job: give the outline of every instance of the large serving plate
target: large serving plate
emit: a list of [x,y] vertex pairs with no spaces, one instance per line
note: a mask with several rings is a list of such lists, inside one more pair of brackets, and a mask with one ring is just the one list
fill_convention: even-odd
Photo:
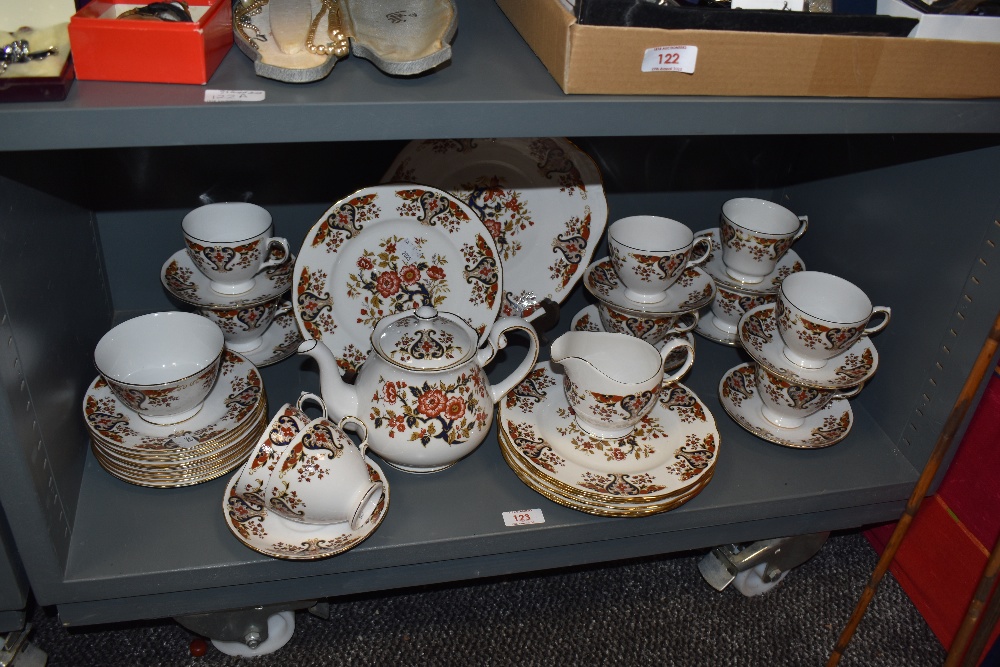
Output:
[[505,271],[503,315],[520,315],[529,319],[545,297],[561,304],[579,280],[596,247],[607,222],[608,208],[599,169],[589,156],[564,138],[504,138],[452,140],[442,139],[410,142],[399,154],[383,178],[383,182],[425,183],[446,190],[475,210],[494,239]]
[[639,423],[631,435],[617,439],[602,439],[589,435],[578,426],[564,395],[562,367],[544,362],[537,365],[525,380],[501,402],[498,417],[498,429],[511,446],[507,454],[515,454],[518,461],[554,487],[565,489],[565,495],[588,501],[641,504],[668,500],[692,490],[713,467],[719,451],[720,439],[714,418],[704,403],[687,387],[677,383],[665,388],[652,412]]
[[293,304],[295,316],[305,337],[322,341],[334,354],[342,371],[356,371],[370,353],[370,335],[376,322],[384,316],[425,305],[458,315],[477,331],[481,343],[498,315],[501,301],[502,271],[493,239],[472,210],[452,195],[428,186],[383,185],[360,190],[332,205],[306,236],[293,270]]

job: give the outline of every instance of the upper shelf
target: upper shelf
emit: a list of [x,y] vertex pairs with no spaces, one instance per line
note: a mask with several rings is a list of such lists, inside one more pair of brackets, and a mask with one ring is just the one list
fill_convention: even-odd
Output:
[[[455,137],[517,136],[575,136],[777,134],[1000,133],[1000,100],[910,100],[803,98],[635,97],[565,95],[496,5],[482,0],[459,0],[459,30],[453,45],[453,60],[438,71],[411,78],[388,77],[367,61],[352,56],[338,63],[327,79],[309,84],[287,84],[254,76],[252,62],[234,47],[207,86],[76,81],[64,102],[0,105],[0,151],[228,144],[279,143]],[[263,102],[204,103],[205,89],[265,91]]]

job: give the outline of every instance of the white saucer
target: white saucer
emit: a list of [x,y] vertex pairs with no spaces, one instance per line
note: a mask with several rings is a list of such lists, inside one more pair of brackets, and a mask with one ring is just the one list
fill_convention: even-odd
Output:
[[117,399],[102,376],[98,376],[86,391],[82,407],[86,424],[93,436],[129,452],[185,452],[238,430],[254,413],[259,401],[265,400],[261,376],[256,367],[239,354],[226,349],[223,356],[219,377],[200,410],[196,415],[178,424],[158,425],[144,421]]
[[663,299],[655,303],[642,304],[630,299],[625,295],[625,287],[620,281],[609,258],[605,257],[591,264],[584,273],[583,282],[587,290],[597,299],[617,309],[648,316],[673,315],[699,309],[711,303],[715,293],[715,285],[711,277],[698,267],[688,267],[677,282],[665,291]]
[[293,313],[289,312],[278,315],[269,326],[263,335],[260,345],[252,350],[240,353],[258,367],[268,366],[283,360],[294,354],[298,346],[303,340]]
[[389,483],[379,466],[371,458],[366,457],[370,479],[382,482],[383,488],[382,498],[367,521],[358,530],[351,530],[349,522],[317,525],[300,523],[288,520],[254,502],[250,502],[236,491],[241,474],[237,473],[229,482],[222,506],[227,525],[234,536],[247,547],[265,555],[284,560],[313,560],[333,556],[353,548],[369,537],[378,527],[386,515],[389,504]]
[[[576,331],[586,331],[605,332],[596,305],[588,305],[572,318],[570,329]],[[676,350],[667,357],[664,363],[665,370],[670,371],[681,366],[684,362],[687,353],[683,350]],[[686,340],[694,347],[695,342],[694,337],[690,332],[679,336]],[[667,341],[663,340],[653,345],[657,350],[661,350]]]
[[805,270],[805,265],[797,254],[792,250],[788,250],[777,262],[774,270],[757,283],[747,283],[731,276],[728,272],[722,258],[722,248],[718,228],[710,228],[696,233],[695,238],[707,236],[711,239],[712,250],[707,260],[698,266],[705,271],[718,283],[746,291],[763,292],[777,292],[783,279],[792,273]]
[[863,336],[845,352],[829,360],[823,368],[811,369],[803,368],[789,361],[782,352],[784,347],[774,315],[775,304],[764,304],[745,313],[738,324],[740,341],[750,356],[775,375],[804,386],[841,389],[858,385],[871,378],[878,366],[878,354],[869,337]]
[[663,389],[651,413],[642,419],[630,436],[611,440],[593,437],[579,428],[565,397],[561,367],[543,361],[536,365],[529,375],[500,402],[497,420],[499,432],[513,445],[508,452],[541,478],[579,499],[603,502],[654,502],[676,497],[694,488],[713,467],[721,443],[715,420],[705,404],[689,389],[678,383]]
[[256,276],[254,285],[249,291],[234,295],[220,294],[211,288],[209,278],[198,269],[188,255],[186,250],[182,249],[173,254],[161,268],[161,282],[170,294],[180,301],[199,308],[238,308],[257,304],[279,297],[290,288],[292,281],[292,272],[295,262],[295,255],[291,256],[288,261],[279,266],[266,270]]
[[699,321],[694,330],[698,334],[703,337],[714,342],[730,346],[740,346],[740,340],[736,333],[728,333],[720,329],[714,325],[714,315],[710,308],[702,310]]
[[723,376],[719,386],[719,400],[726,412],[743,428],[760,438],[779,445],[795,448],[813,449],[827,447],[843,440],[849,432],[853,424],[853,412],[847,398],[836,398],[818,412],[806,418],[803,424],[794,428],[778,427],[766,419],[761,412],[762,402],[757,394],[754,365],[748,363],[732,368]]

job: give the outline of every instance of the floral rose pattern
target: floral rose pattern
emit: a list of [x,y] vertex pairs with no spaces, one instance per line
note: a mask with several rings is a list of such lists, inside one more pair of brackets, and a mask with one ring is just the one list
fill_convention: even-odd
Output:
[[723,244],[733,250],[747,250],[757,263],[776,261],[781,258],[790,247],[793,242],[793,238],[779,239],[774,239],[752,234],[745,234],[723,218],[721,222],[720,229]]
[[524,413],[532,413],[535,406],[543,401],[547,395],[546,389],[556,385],[556,380],[543,368],[534,368],[522,382],[509,392],[505,398],[505,404],[508,409],[516,407],[520,411]]
[[573,412],[567,408],[558,408],[559,415],[567,420],[564,426],[557,427],[556,431],[562,436],[576,449],[586,454],[602,454],[607,461],[623,461],[627,459],[641,460],[649,457],[656,453],[658,439],[667,437],[667,433],[661,428],[658,420],[649,416],[643,417],[632,432],[627,436],[615,439],[603,439],[593,437],[582,429],[572,418]]
[[327,216],[312,239],[312,246],[324,245],[329,252],[334,252],[347,240],[358,234],[363,228],[365,223],[377,219],[382,212],[375,203],[376,194],[369,194],[350,199]]
[[462,444],[487,427],[491,416],[485,376],[479,367],[458,375],[455,382],[423,383],[418,386],[402,381],[389,381],[380,375],[378,385],[380,389],[372,396],[369,422],[374,428],[386,430],[390,438],[398,437],[420,442],[425,447],[437,439],[449,445]]
[[448,259],[437,254],[425,259],[422,255],[414,261],[408,261],[401,256],[400,246],[406,244],[413,245],[419,250],[428,242],[423,237],[405,240],[392,234],[381,241],[377,249],[364,249],[362,254],[356,261],[356,270],[349,273],[346,293],[349,298],[358,302],[357,323],[372,327],[385,315],[414,309],[422,305],[440,307],[450,291],[445,268]]
[[234,246],[204,246],[185,238],[188,254],[196,265],[203,271],[216,271],[221,272],[247,268],[261,263],[261,240],[259,239],[246,244]]
[[523,195],[506,183],[505,179],[497,176],[483,177],[471,182],[463,183],[454,194],[477,213],[496,243],[500,259],[507,262],[523,248],[517,234],[536,224],[522,201]]
[[552,242],[552,249],[556,256],[555,260],[548,268],[551,278],[557,282],[555,292],[560,292],[567,286],[586,255],[591,227],[591,218],[590,207],[586,205],[583,218],[573,217],[564,223],[564,233],[557,236]]

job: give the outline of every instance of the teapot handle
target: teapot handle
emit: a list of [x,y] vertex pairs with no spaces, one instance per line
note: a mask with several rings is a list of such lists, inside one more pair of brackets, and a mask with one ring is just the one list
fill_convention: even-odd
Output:
[[494,405],[528,375],[537,363],[539,345],[537,335],[532,326],[524,318],[514,317],[506,317],[497,320],[489,333],[487,340],[488,348],[481,349],[477,356],[480,366],[484,366],[491,361],[498,351],[506,346],[506,341],[502,334],[506,331],[517,329],[523,330],[530,338],[529,347],[525,357],[517,368],[503,380],[491,385],[490,392]]

